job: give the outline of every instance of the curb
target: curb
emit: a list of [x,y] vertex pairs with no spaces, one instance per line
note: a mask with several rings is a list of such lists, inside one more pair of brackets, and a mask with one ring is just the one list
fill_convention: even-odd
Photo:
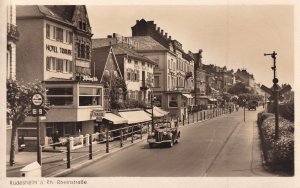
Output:
[[6,167],[6,171],[9,171],[7,172],[15,170],[20,169],[26,166],[27,165],[19,165],[21,166],[17,166],[9,167],[11,166]]
[[58,177],[69,174],[87,165],[89,165],[101,159],[103,159],[115,153],[125,149],[143,141],[146,140],[147,137],[145,136],[143,136],[143,138],[131,144],[123,146],[122,148],[119,148],[103,155],[94,157],[92,160],[85,161],[77,164],[74,164],[70,169],[66,169],[59,172],[58,172],[43,176],[44,177]]

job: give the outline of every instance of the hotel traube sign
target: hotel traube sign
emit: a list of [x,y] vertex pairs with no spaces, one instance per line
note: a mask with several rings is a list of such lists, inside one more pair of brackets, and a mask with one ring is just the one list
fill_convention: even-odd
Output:
[[58,52],[64,54],[68,55],[72,55],[72,50],[67,49],[60,47],[58,48],[57,46],[51,45],[46,44],[46,50],[49,50],[47,51],[58,53]]

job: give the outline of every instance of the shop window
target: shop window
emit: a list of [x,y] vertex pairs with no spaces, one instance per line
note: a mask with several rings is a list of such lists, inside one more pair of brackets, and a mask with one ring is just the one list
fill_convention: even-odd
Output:
[[153,105],[159,107],[161,107],[162,101],[162,95],[154,95]]
[[72,105],[73,103],[73,89],[72,87],[60,88],[54,88],[48,87],[47,90],[48,90],[47,95],[48,103],[49,101],[50,105],[61,106],[65,106]]
[[127,80],[130,80],[131,72],[129,71],[127,71]]
[[79,92],[79,106],[102,106],[102,88],[98,88],[84,87],[80,87]]
[[74,134],[73,130],[73,126],[70,124],[65,124],[64,127],[64,136],[70,136]]
[[169,104],[169,108],[171,108],[178,107],[177,96],[175,95],[170,95],[169,97],[168,95],[169,102],[168,100]]

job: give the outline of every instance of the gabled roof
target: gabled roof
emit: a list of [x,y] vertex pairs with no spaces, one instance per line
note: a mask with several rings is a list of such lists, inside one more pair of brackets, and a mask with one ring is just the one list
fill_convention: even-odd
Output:
[[103,39],[94,39],[92,40],[92,44],[93,48],[108,46],[112,46],[115,54],[116,56],[121,55],[126,55],[132,58],[133,58],[148,62],[155,65],[157,63],[140,54],[135,50],[131,48],[130,47],[128,44],[122,43],[116,43],[116,39],[114,38],[105,38]]
[[98,73],[100,76],[100,83],[106,66],[110,51],[112,51],[112,53],[117,70],[121,78],[122,76],[117,60],[116,60],[114,52],[111,46],[107,46],[103,47],[95,48],[92,50],[92,64],[95,64],[95,68],[96,68]]

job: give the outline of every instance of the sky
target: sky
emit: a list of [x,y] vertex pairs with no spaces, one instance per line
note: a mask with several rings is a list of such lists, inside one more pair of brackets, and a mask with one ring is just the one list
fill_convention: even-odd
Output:
[[88,5],[87,8],[91,26],[92,26],[93,38],[103,38],[113,33],[117,33],[126,36],[131,36],[131,27],[135,25],[136,21],[143,18],[147,21],[153,20],[155,24],[181,43],[185,51],[197,52],[201,48],[203,51],[203,64],[213,64],[235,70],[243,68],[254,75],[255,81],[270,87],[272,86],[273,73],[271,69],[273,65],[273,59],[269,56],[264,56],[264,53],[268,53],[277,52],[277,75],[279,80],[279,84],[288,83],[293,87],[294,83],[294,33],[293,6],[289,5],[202,5],[176,5],[168,6],[164,5],[156,6],[110,6]]

